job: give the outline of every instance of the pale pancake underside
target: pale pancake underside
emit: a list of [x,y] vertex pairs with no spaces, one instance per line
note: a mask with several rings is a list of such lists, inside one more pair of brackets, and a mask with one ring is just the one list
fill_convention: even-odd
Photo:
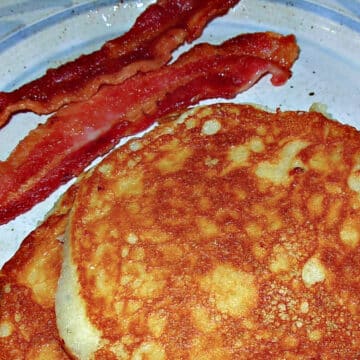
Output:
[[268,113],[249,106],[222,104],[196,109],[182,115],[177,121],[163,124],[141,139],[133,140],[103,161],[81,184],[71,215],[62,274],[58,289],[56,306],[59,331],[69,351],[83,359],[112,355],[120,359],[309,359],[319,354],[325,359],[341,358],[351,359],[359,355],[360,203],[360,136],[355,130],[314,113]]

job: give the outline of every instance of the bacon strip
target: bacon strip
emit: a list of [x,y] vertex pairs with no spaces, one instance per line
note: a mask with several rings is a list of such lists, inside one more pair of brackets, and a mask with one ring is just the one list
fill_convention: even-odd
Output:
[[293,35],[285,37],[271,33],[244,34],[217,46],[202,43],[183,55],[174,63],[152,72],[136,75],[119,85],[102,87],[96,95],[86,102],[73,104],[60,110],[45,123],[34,130],[18,145],[5,162],[0,163],[0,176],[2,180],[0,191],[0,223],[4,223],[30,208],[47,196],[59,186],[80,173],[92,160],[108,151],[124,136],[134,134],[146,128],[159,117],[196,103],[202,99],[220,97],[230,98],[252,86],[264,75],[268,73],[272,74],[272,84],[277,85],[284,84],[291,74],[289,69],[298,56],[298,48]]
[[45,75],[11,92],[0,92],[0,127],[4,125],[14,112],[30,110],[38,114],[48,114],[57,110],[63,105],[88,99],[97,92],[100,86],[104,84],[118,84],[140,71],[144,72],[158,68],[170,60],[172,51],[185,42],[191,42],[200,35],[207,23],[217,16],[225,14],[230,8],[240,1],[238,0],[213,0],[209,1],[193,0],[159,0],[156,4],[150,5],[138,18],[133,26],[127,33],[104,44],[101,49],[90,54],[81,56],[77,59],[54,69],[48,70]]

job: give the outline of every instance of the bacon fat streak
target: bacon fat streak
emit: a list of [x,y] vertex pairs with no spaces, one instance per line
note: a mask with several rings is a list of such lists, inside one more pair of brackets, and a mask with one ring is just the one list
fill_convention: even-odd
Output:
[[272,33],[242,34],[218,46],[203,44],[198,45],[183,55],[174,63],[151,72],[136,75],[121,84],[103,87],[88,101],[67,106],[60,110],[43,125],[32,131],[14,150],[5,162],[0,163],[0,175],[2,179],[2,186],[0,190],[0,223],[4,223],[24,212],[45,198],[59,186],[80,173],[95,158],[106,153],[124,136],[131,135],[145,129],[159,117],[197,103],[199,100],[218,97],[231,98],[250,87],[264,75],[270,73],[272,85],[281,85],[292,75],[289,69],[298,56],[298,49],[294,36],[282,36]]
[[118,84],[140,71],[144,72],[158,68],[170,60],[172,51],[185,42],[190,42],[201,35],[203,29],[209,21],[218,16],[224,14],[240,0],[214,0],[208,1],[190,0],[160,0],[155,4],[151,5],[140,15],[131,29],[123,35],[107,42],[101,49],[90,54],[81,56],[77,59],[54,69],[48,70],[45,75],[11,92],[0,92],[0,127],[4,125],[12,114],[19,111],[32,111],[38,114],[48,114],[57,110],[63,105],[87,99],[96,93],[102,84]]

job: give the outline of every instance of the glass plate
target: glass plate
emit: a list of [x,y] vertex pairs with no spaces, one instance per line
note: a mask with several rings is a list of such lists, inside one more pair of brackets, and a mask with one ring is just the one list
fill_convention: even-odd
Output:
[[[286,85],[281,87],[270,86],[269,78],[264,78],[250,90],[236,97],[235,102],[247,102],[261,104],[273,109],[307,110],[315,102],[326,104],[328,113],[341,122],[360,128],[360,0],[287,1],[283,0],[243,0],[225,16],[214,21],[206,28],[203,35],[197,42],[219,43],[228,38],[241,33],[271,30],[285,34],[292,33],[296,35],[301,51],[300,57],[293,68],[293,75]],[[108,39],[114,38],[127,30],[150,1],[83,1],[79,0],[43,1],[24,1],[2,0],[0,6],[0,68],[1,90],[11,90],[30,80],[42,75],[47,68],[56,66],[77,56],[97,49]],[[0,227],[0,267],[12,255],[23,239],[36,225],[52,207],[54,202],[69,185],[62,187],[46,200],[27,213]],[[4,160],[20,139],[39,123],[45,121],[45,116],[39,117],[28,112],[20,115],[16,115],[6,127],[0,130],[0,160]],[[174,55],[176,56],[190,46],[184,46]]]

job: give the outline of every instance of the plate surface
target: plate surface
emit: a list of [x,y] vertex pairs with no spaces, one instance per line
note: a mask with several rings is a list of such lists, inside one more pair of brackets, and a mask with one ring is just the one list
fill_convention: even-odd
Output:
[[[285,86],[275,88],[271,86],[267,77],[246,93],[240,94],[234,101],[256,103],[275,109],[307,110],[315,102],[326,104],[328,113],[341,122],[360,128],[360,0],[287,1],[283,0],[243,0],[225,16],[214,21],[206,28],[203,35],[197,42],[219,43],[228,38],[241,33],[271,30],[285,34],[292,33],[296,35],[301,51],[300,57],[293,68],[293,76]],[[2,0],[0,6],[0,89],[8,91],[43,74],[47,68],[57,66],[80,55],[97,49],[107,40],[115,37],[127,30],[150,1],[84,1],[78,0],[44,1],[34,2],[29,0],[25,1]],[[0,227],[0,267],[14,253],[24,237],[28,234],[52,207],[54,202],[69,184],[56,191],[49,199],[35,207],[30,211],[7,224]],[[0,130],[0,160],[4,160],[22,137],[47,118],[25,113],[14,117],[6,127]],[[176,52],[176,56],[190,46],[185,46]]]

